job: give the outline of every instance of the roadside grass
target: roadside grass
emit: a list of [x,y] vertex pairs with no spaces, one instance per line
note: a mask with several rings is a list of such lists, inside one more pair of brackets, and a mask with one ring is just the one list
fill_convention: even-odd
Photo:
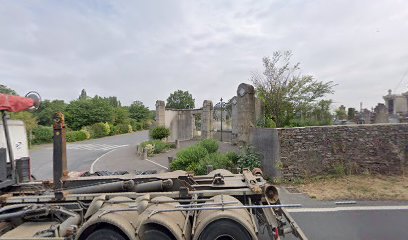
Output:
[[318,200],[385,200],[408,201],[408,176],[398,176],[370,175],[349,175],[347,176],[329,177],[309,179],[304,181],[303,183],[291,184],[290,185],[295,187],[302,192]]

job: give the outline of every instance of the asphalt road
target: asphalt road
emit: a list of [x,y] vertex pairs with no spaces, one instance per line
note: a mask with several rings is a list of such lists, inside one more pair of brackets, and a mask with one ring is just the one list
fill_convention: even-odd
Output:
[[[115,167],[120,169],[120,159],[116,159],[115,156],[109,156],[110,153],[128,151],[129,155],[134,156],[136,152],[136,145],[144,141],[148,140],[148,131],[142,131],[138,132],[95,139],[73,143],[67,143],[67,159],[69,171],[76,171],[80,172],[85,171],[89,171],[93,162],[98,159],[97,163],[94,164],[103,163],[103,167],[107,168],[98,170],[114,170]],[[32,174],[38,179],[52,179],[52,156],[53,154],[52,145],[44,145],[30,151]],[[157,167],[155,164],[149,164],[153,166],[146,166],[146,168]],[[109,164],[104,164],[103,162],[108,160]]]
[[291,213],[292,217],[293,217],[309,239],[320,240],[339,240],[350,239],[373,240],[393,239],[394,240],[404,240],[408,239],[408,210],[351,210],[353,211],[319,212]]
[[[356,201],[351,204],[338,204],[334,201],[318,201],[310,198],[304,194],[296,193],[291,193],[281,187],[279,191],[281,202],[288,204],[293,204],[295,203],[302,204],[301,208],[288,209],[289,213],[304,232],[307,237],[312,240],[341,240],[345,239],[368,240],[381,240],[385,239],[402,240],[408,239],[408,202],[386,201]],[[292,237],[287,237],[283,239],[297,239]]]

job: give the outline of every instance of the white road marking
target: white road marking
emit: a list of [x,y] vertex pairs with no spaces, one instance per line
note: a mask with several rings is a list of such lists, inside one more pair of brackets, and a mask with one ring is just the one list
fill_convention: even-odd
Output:
[[152,163],[165,169],[168,170],[168,168],[162,165],[151,160],[146,159],[146,161],[148,161]]
[[94,165],[102,158],[116,150],[121,147],[129,146],[127,145],[119,145],[121,146],[117,145],[120,147],[117,147],[103,154],[93,161],[90,168],[90,171],[89,171],[91,174],[94,173]]
[[116,145],[98,144],[67,144],[67,149],[72,150],[81,150],[100,151],[105,151],[119,148],[129,146],[127,145]]
[[289,212],[293,213],[310,212],[327,212],[348,211],[359,211],[380,210],[408,210],[408,205],[401,205],[399,206],[362,206],[342,207],[322,208],[297,208],[285,209]]

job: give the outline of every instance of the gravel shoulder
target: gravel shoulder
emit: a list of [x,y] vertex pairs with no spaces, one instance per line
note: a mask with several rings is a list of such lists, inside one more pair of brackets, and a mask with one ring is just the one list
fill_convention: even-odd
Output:
[[351,176],[347,176],[332,178],[327,178],[307,181],[302,184],[296,184],[289,187],[293,187],[299,191],[306,194],[310,197],[319,200],[381,200],[404,201],[408,201],[408,177],[404,176],[394,176],[372,175],[355,175]]

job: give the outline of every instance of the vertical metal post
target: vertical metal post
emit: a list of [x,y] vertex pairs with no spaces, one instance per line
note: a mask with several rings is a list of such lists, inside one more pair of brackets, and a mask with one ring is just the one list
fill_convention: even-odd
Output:
[[8,127],[7,118],[7,113],[4,111],[2,111],[2,117],[3,125],[5,136],[8,152],[9,157],[11,165],[11,169],[12,179],[15,180],[16,180],[15,175],[15,167],[14,156],[12,148],[11,140]]
[[223,139],[223,100],[221,97],[220,101],[221,115],[221,133],[220,140],[222,143]]
[[54,115],[54,123],[53,127],[54,131],[53,142],[53,175],[54,185],[55,189],[62,189],[62,177],[68,175],[67,167],[66,144],[66,131],[64,119],[64,115],[60,112],[59,112]]

